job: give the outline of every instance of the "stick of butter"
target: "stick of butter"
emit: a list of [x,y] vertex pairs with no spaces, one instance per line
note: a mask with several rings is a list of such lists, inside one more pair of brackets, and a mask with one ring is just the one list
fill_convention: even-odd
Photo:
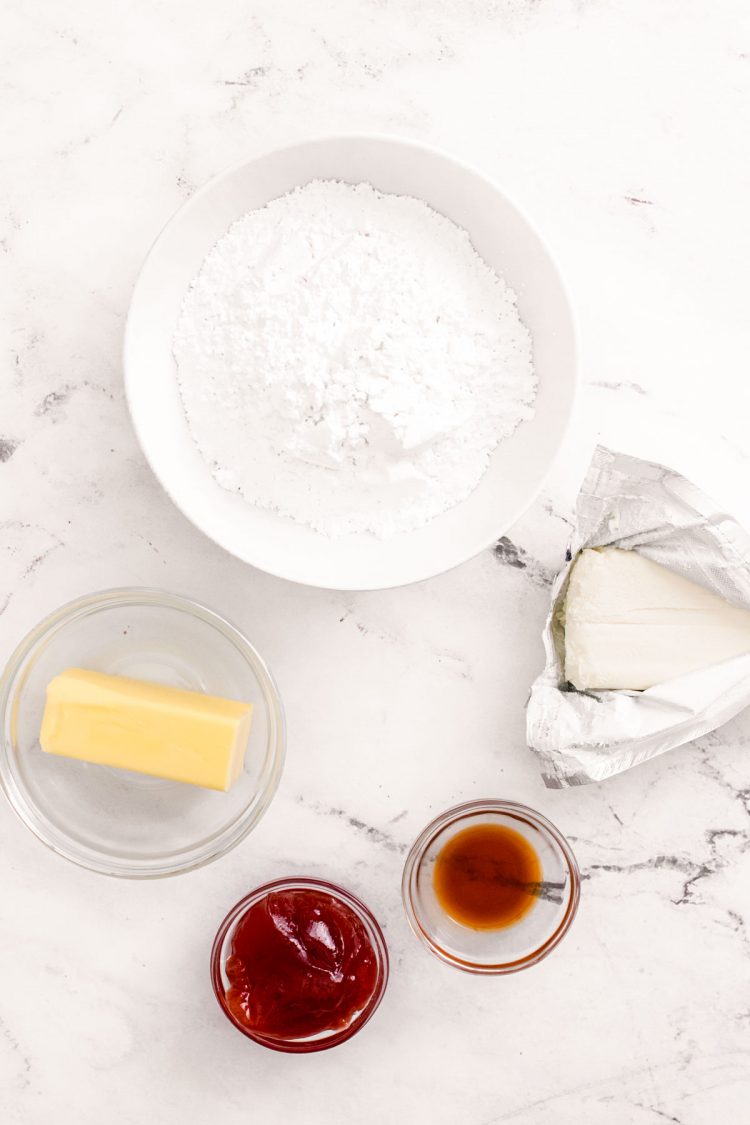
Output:
[[750,611],[731,604],[709,590],[633,551],[611,548],[584,549],[572,566],[564,609],[565,643],[565,676],[578,690],[632,689],[641,690],[725,660],[750,652]]
[[71,667],[49,683],[39,743],[45,752],[224,791],[230,788],[242,771],[252,717],[252,705],[176,688]]

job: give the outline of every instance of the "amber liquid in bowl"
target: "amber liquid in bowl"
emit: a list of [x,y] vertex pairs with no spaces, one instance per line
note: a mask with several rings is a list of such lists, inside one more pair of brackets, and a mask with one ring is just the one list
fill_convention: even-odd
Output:
[[434,872],[434,891],[443,909],[458,923],[477,930],[501,929],[515,924],[531,909],[539,896],[542,884],[541,863],[535,850],[522,834],[505,826],[485,823],[464,829],[451,838],[437,855]]

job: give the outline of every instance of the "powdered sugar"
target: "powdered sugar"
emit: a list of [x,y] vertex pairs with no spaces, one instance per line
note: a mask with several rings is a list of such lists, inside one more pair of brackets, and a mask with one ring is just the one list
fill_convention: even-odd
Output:
[[381,536],[417,528],[466,498],[480,481],[495,445],[532,414],[536,387],[529,334],[517,312],[515,294],[474,251],[467,233],[417,199],[379,193],[368,185],[317,180],[238,219],[211,250],[185,296],[173,343],[181,395],[191,433],[217,481],[254,504],[280,512],[330,535],[369,531]]

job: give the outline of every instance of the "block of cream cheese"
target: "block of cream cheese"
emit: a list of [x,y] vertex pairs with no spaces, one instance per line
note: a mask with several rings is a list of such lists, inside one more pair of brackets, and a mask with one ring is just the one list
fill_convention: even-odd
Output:
[[571,570],[564,609],[565,647],[565,677],[579,690],[629,689],[642,690],[686,673],[750,652],[750,611],[727,602],[714,593],[634,551],[608,548],[583,549]]
[[231,787],[242,771],[252,716],[252,705],[152,683],[72,668],[55,677],[49,685],[39,741],[45,752],[225,791]]

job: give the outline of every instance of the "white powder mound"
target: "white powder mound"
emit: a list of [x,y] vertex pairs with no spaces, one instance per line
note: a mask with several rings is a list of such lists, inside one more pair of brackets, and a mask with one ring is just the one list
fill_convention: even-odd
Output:
[[173,343],[181,395],[191,434],[218,483],[252,503],[282,513],[331,536],[368,531],[382,537],[417,528],[465,499],[480,482],[496,444],[532,415],[536,388],[530,336],[517,311],[515,294],[476,253],[466,232],[416,198],[382,194],[366,184],[315,181],[238,219],[207,255],[184,300]]

